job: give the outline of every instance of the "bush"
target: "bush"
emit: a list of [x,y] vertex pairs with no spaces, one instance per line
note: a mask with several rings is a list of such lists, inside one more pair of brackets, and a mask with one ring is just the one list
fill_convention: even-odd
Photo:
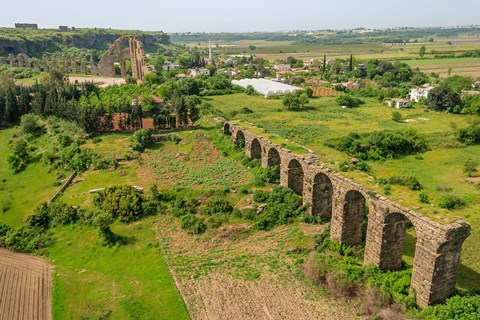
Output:
[[461,296],[455,296],[447,300],[445,304],[438,305],[429,307],[424,309],[420,314],[423,318],[428,319],[456,319],[461,320],[480,319],[480,295],[476,294],[471,295]]
[[430,203],[428,194],[424,192],[423,192],[419,194],[419,198],[418,196],[420,202],[425,204],[429,204]]
[[469,127],[461,129],[458,132],[458,140],[461,142],[469,145],[478,144],[480,143],[480,122],[472,123]]
[[389,179],[389,183],[393,185],[399,185],[408,187],[411,190],[421,190],[424,188],[421,184],[415,177],[411,176],[403,176],[399,177],[395,176]]
[[148,129],[141,129],[134,132],[130,139],[132,149],[136,151],[142,151],[149,146],[152,142],[152,132]]
[[62,202],[53,202],[48,207],[49,214],[54,224],[63,225],[73,224],[79,220],[78,208],[72,206],[68,206],[68,205]]
[[363,105],[363,101],[358,98],[355,97],[348,94],[343,94],[339,96],[338,96],[335,101],[340,106],[345,106],[349,108],[352,108],[360,106],[362,103]]
[[44,131],[44,126],[39,123],[38,118],[36,115],[32,114],[26,114],[21,117],[20,125],[20,129],[23,134],[30,134],[34,136],[38,136],[42,134]]
[[266,202],[269,198],[269,192],[261,190],[255,190],[253,194],[253,200],[258,203],[262,203]]
[[[269,230],[276,226],[291,223],[295,217],[297,217],[305,213],[305,210],[302,206],[302,199],[294,193],[291,189],[279,186],[274,186],[273,191],[268,194],[268,198],[266,200],[266,206],[262,214],[258,215],[255,222],[254,227],[259,230]],[[265,195],[259,194],[262,199]]]
[[18,252],[25,253],[33,253],[41,249],[49,246],[51,242],[50,237],[45,233],[45,229],[38,227],[26,226],[17,230],[9,232],[5,239],[5,244],[8,249]]
[[228,201],[223,198],[219,197],[211,197],[207,202],[204,208],[202,208],[202,213],[206,215],[223,214],[229,214],[232,212],[233,208],[232,204]]
[[441,198],[440,199],[438,205],[442,208],[450,210],[457,209],[465,207],[466,204],[464,200],[456,196],[452,195],[448,195]]
[[400,112],[396,111],[393,111],[392,114],[392,120],[396,122],[400,122],[402,119],[402,114],[401,116]]
[[193,234],[202,234],[206,232],[207,227],[202,220],[196,217],[196,216],[192,214],[188,214],[184,216],[183,216],[181,220],[181,228],[185,230],[187,230],[188,233]]
[[125,223],[138,219],[143,213],[143,205],[144,199],[143,194],[136,190],[130,186],[119,186],[115,187],[109,187],[107,188],[96,196],[95,201],[96,205],[100,207],[105,213],[110,214],[113,218]]
[[185,199],[181,198],[177,198],[174,202],[172,210],[172,214],[176,217],[179,217],[190,214],[195,214],[196,212],[196,202],[195,200],[191,200],[187,202]]
[[400,132],[392,131],[372,132],[361,137],[355,133],[350,133],[336,142],[330,142],[326,145],[363,160],[380,160],[386,158],[399,158],[414,153],[427,151],[428,147],[426,139],[419,135],[415,130],[408,129]]

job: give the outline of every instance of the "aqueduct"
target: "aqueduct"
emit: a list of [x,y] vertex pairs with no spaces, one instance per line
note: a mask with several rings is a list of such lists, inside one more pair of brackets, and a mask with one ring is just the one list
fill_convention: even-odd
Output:
[[359,245],[364,239],[364,222],[367,222],[364,260],[365,264],[372,264],[383,270],[399,270],[402,265],[402,255],[406,232],[407,223],[411,221],[417,235],[411,284],[412,293],[416,294],[417,304],[423,307],[444,301],[455,289],[456,277],[460,261],[461,246],[470,233],[470,225],[461,221],[446,225],[441,224],[387,199],[370,192],[362,186],[318,163],[311,160],[311,155],[298,155],[244,129],[230,122],[225,122],[223,128],[223,132],[230,135],[237,145],[244,147],[247,157],[261,159],[263,167],[278,166],[280,170],[280,184],[291,188],[298,194],[303,196],[304,204],[310,206],[312,214],[323,216],[330,219],[331,239],[345,245]]

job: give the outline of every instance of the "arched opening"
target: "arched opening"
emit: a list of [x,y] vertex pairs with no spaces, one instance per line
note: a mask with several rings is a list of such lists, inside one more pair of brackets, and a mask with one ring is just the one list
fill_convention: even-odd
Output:
[[288,187],[292,189],[295,193],[299,195],[303,195],[303,190],[304,174],[303,169],[300,163],[296,159],[292,159],[289,163],[288,168]]
[[280,181],[280,172],[281,158],[279,152],[274,148],[270,148],[267,154],[267,166],[273,168],[275,175],[277,181]]
[[312,215],[318,215],[323,217],[330,218],[332,214],[332,201],[333,189],[332,184],[328,176],[323,173],[318,173],[314,178],[313,188],[312,207]]
[[415,255],[416,237],[415,230],[412,223],[408,219],[406,216],[401,213],[392,212],[387,215],[384,220],[384,225],[382,233],[382,241],[380,265],[379,267],[383,270],[399,270],[403,267],[404,262],[408,265],[413,265],[414,255]]
[[361,243],[365,236],[366,227],[364,224],[364,220],[367,212],[366,201],[364,196],[360,192],[353,190],[346,193],[343,212],[343,223],[344,225],[341,243],[347,245],[357,245]]
[[235,143],[237,148],[244,148],[245,146],[245,137],[244,133],[240,130],[238,130],[236,134],[236,136]]
[[226,122],[223,128],[223,133],[227,135],[231,135],[230,127],[231,126],[227,123]]
[[251,145],[251,158],[254,159],[261,159],[262,155],[262,149],[261,145],[257,139],[256,138],[252,140]]
[[278,151],[274,148],[270,148],[268,152],[267,158],[267,162],[268,166],[276,166],[280,167],[281,161],[280,155]]

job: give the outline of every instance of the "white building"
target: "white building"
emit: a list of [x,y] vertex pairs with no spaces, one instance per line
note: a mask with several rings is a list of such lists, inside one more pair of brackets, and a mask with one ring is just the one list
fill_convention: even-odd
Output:
[[203,68],[202,68],[191,69],[190,74],[193,78],[194,77],[201,75],[205,75],[210,76],[210,70]]
[[170,61],[164,61],[163,66],[162,65],[163,70],[169,71],[170,70],[177,70],[181,67],[178,65],[177,65]]
[[427,99],[429,94],[434,88],[434,87],[429,85],[421,88],[415,88],[411,89],[410,94],[410,99],[413,100],[418,103],[421,98],[423,98]]

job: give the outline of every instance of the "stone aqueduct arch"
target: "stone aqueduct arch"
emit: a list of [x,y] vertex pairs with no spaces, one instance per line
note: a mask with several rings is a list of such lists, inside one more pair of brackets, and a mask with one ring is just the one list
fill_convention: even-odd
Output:
[[[312,164],[308,157],[294,154],[262,137],[257,136],[230,122],[225,122],[223,129],[224,134],[230,134],[235,141],[244,141],[246,156],[253,158],[260,158],[263,167],[280,166],[280,184],[293,189],[302,195],[305,205],[311,206],[311,213],[329,218],[331,222],[331,239],[345,245],[354,245],[362,242],[364,223],[368,221],[365,242],[365,264],[372,264],[383,270],[398,270],[402,264],[402,254],[407,222],[412,222],[417,235],[411,285],[412,293],[415,293],[418,304],[423,307],[444,301],[455,290],[456,276],[460,262],[460,255],[463,242],[470,235],[470,225],[461,221],[445,225],[429,219],[412,210],[401,206],[383,197],[369,194],[367,189],[320,164]],[[369,208],[367,217],[365,208]],[[257,150],[261,150],[260,157]]]

